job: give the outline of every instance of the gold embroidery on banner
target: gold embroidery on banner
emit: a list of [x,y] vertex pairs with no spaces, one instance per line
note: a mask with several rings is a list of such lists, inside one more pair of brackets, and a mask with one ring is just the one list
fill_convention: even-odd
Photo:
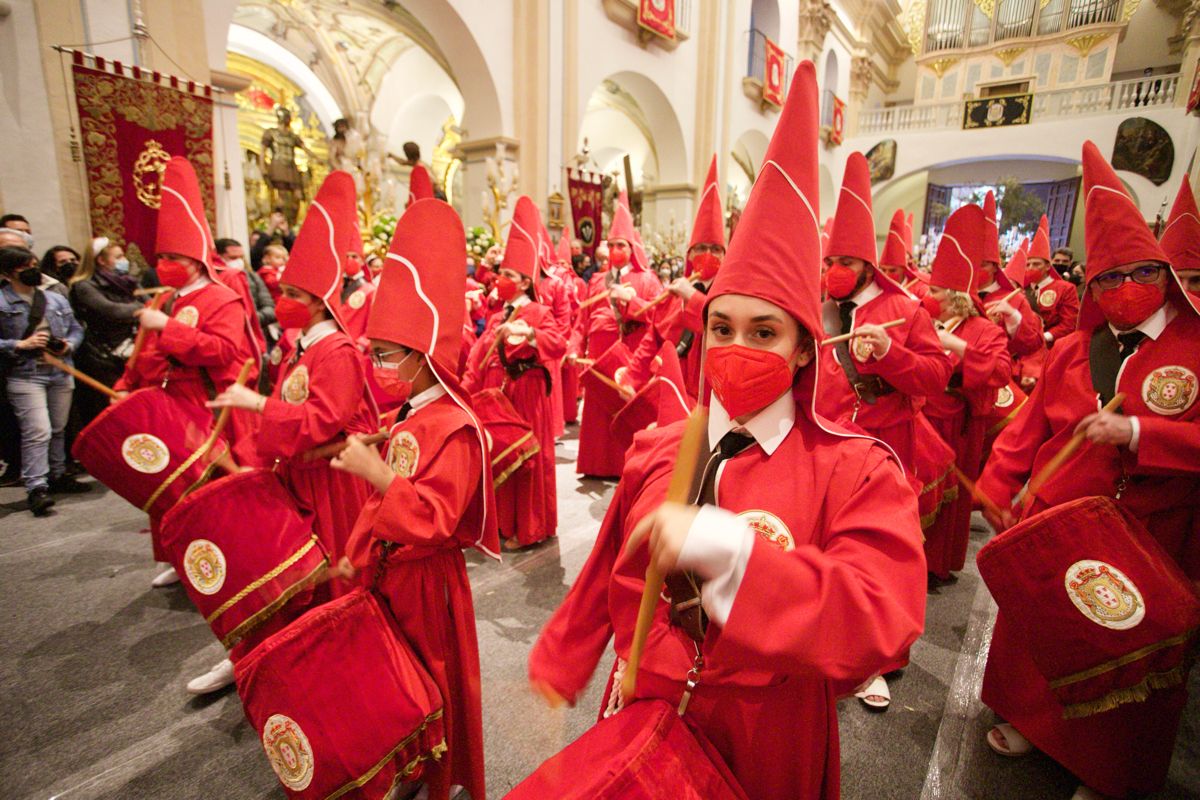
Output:
[[161,180],[171,156],[162,147],[156,140],[151,139],[146,142],[133,167],[133,178],[137,199],[145,206],[156,209],[161,207]]

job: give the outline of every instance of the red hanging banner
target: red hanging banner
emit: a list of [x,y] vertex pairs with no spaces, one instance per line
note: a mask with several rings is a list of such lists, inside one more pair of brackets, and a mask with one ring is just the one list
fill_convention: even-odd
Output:
[[585,171],[569,170],[568,175],[568,189],[574,234],[583,244],[583,251],[592,257],[601,237],[603,188],[600,175]]
[[845,116],[846,103],[834,95],[831,123],[830,138],[830,142],[835,145],[841,144],[844,136]]
[[192,163],[198,175],[210,228],[215,220],[211,99],[159,84],[157,72],[153,81],[132,78],[103,69],[88,68],[78,58],[72,68],[83,152],[88,180],[91,233],[123,244],[130,259],[144,265],[152,260],[161,190],[161,175],[169,158],[182,155]]
[[784,52],[778,45],[768,38],[764,37],[765,47],[765,54],[763,84],[763,101],[781,108],[785,98],[786,64],[786,56]]
[[674,41],[676,37],[675,20],[675,5],[674,0],[639,0],[637,16],[637,22],[640,27],[666,39]]

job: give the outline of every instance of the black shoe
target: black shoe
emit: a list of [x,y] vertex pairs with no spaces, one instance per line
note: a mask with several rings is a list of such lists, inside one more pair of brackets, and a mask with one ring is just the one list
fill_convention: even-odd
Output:
[[55,500],[51,498],[47,489],[43,488],[38,488],[28,493],[28,500],[29,508],[33,515],[37,517],[42,517],[47,516],[50,512],[50,508],[55,505]]
[[19,486],[23,484],[19,468],[13,468],[10,464],[10,468],[5,470],[0,477],[0,488],[7,487]]
[[65,475],[49,479],[49,491],[56,494],[78,494],[90,491],[91,486],[77,480],[72,476]]

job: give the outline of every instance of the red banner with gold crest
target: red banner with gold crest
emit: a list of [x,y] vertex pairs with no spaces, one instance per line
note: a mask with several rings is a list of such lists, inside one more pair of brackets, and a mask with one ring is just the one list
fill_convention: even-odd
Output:
[[765,37],[765,56],[763,86],[763,100],[777,107],[782,107],[785,98],[786,66],[786,54],[775,42]]
[[642,28],[669,40],[675,40],[676,36],[675,19],[675,0],[639,0],[637,16],[638,25]]
[[123,244],[130,260],[144,264],[153,257],[162,173],[169,158],[182,155],[192,163],[198,175],[210,228],[214,225],[212,117],[211,87],[75,52],[73,69],[75,93],[88,186],[90,219],[93,236],[103,236]]
[[583,244],[583,250],[592,257],[602,235],[602,217],[603,187],[600,174],[571,169],[568,174],[568,189],[574,234]]

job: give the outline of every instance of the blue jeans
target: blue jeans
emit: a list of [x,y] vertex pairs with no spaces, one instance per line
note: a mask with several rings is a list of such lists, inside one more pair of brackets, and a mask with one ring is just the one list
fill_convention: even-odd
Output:
[[21,477],[27,491],[48,487],[48,479],[61,477],[64,473],[66,460],[64,431],[68,420],[74,385],[73,377],[47,365],[39,365],[33,375],[9,376],[6,384],[9,401],[17,418],[20,431],[22,463]]

